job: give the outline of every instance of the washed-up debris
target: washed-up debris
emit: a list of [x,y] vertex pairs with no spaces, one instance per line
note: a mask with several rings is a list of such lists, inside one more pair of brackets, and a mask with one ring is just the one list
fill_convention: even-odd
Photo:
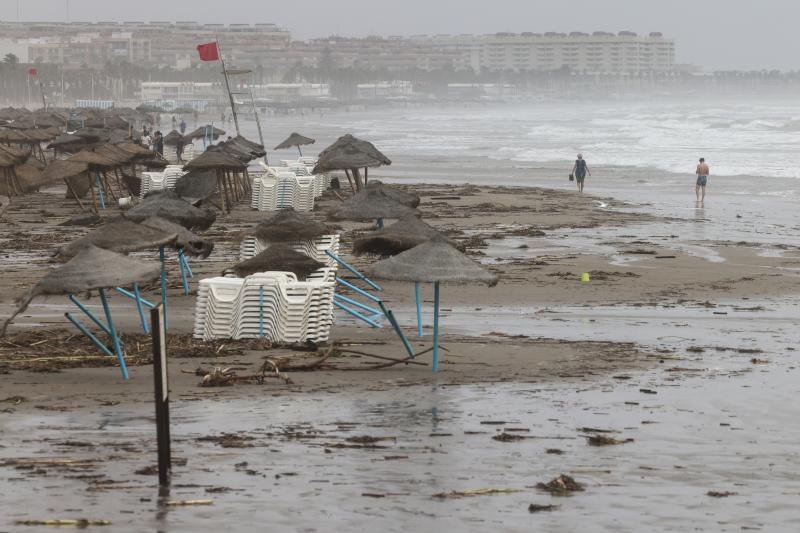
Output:
[[657,394],[657,391],[651,389],[641,388],[640,387],[639,392],[646,394]]
[[750,360],[751,364],[769,364],[770,362],[769,360],[763,359],[753,358]]
[[198,506],[213,505],[213,499],[196,499],[194,500],[170,500],[165,503],[166,506]]
[[366,445],[376,444],[376,443],[389,440],[396,441],[396,437],[383,437],[361,436],[353,436],[345,439],[347,442],[352,443]]
[[504,442],[511,442],[523,440],[527,438],[526,436],[503,432],[499,434],[493,436],[492,439],[497,441]]
[[574,492],[584,491],[586,489],[584,485],[576,481],[568,475],[562,474],[546,483],[542,482],[537,483],[536,488],[549,492],[554,495],[564,496]]
[[502,488],[483,488],[481,489],[474,489],[462,491],[453,491],[434,494],[433,497],[440,499],[456,499],[466,497],[481,496],[485,495],[502,494],[522,492],[520,489]]
[[565,453],[563,450],[555,448],[550,448],[546,449],[546,451],[547,454],[561,455]]
[[627,443],[635,441],[631,438],[623,439],[617,439],[603,435],[589,435],[591,436],[586,436],[588,444],[594,446],[599,446],[618,445]]
[[4,399],[0,400],[0,403],[9,403],[13,405],[18,405],[26,401],[26,398],[22,396],[11,396]]
[[485,425],[503,425],[507,423],[506,421],[494,421],[489,420],[485,421],[480,421],[480,424]]
[[590,433],[617,433],[619,432],[615,430],[587,427],[582,427],[577,429],[579,432]]
[[554,511],[560,508],[560,505],[556,505],[552,504],[548,505],[530,504],[527,510],[531,513],[545,512]]
[[14,523],[17,525],[32,526],[53,526],[57,527],[70,526],[78,528],[85,528],[91,526],[104,526],[111,525],[112,521],[104,520],[80,519],[54,519],[50,520],[18,520]]
[[706,494],[707,496],[716,498],[720,498],[732,496],[738,494],[737,492],[727,491],[708,491]]
[[224,448],[247,448],[254,447],[254,443],[250,442],[255,440],[255,438],[249,436],[229,433],[224,433],[220,435],[210,435],[197,438],[196,440],[202,442],[212,442]]

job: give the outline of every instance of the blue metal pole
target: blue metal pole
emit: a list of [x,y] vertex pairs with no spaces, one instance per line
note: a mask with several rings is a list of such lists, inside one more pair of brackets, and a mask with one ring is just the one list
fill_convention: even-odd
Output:
[[423,325],[422,320],[421,301],[421,297],[420,282],[415,282],[416,313],[417,314],[418,332],[418,337],[423,337]]
[[137,308],[140,318],[144,333],[148,335],[149,331],[148,324],[144,312],[142,302],[139,289],[138,282],[133,285],[136,304]]
[[77,299],[74,294],[70,294],[69,299],[82,311],[102,330],[107,334],[111,335],[109,328],[104,324],[87,308]]
[[161,264],[161,268],[160,281],[162,305],[164,309],[164,326],[166,331],[168,320],[167,297],[167,274],[165,260],[165,253],[164,246],[159,247],[159,253]]
[[343,278],[335,277],[336,281],[345,286],[368,298],[373,301],[377,303],[381,301],[381,299],[365,291],[342,279]]
[[439,320],[440,298],[440,291],[439,282],[435,282],[434,287],[434,330],[433,337],[434,335],[433,343],[434,341],[433,350],[433,372],[438,372],[439,342]]
[[189,286],[186,272],[184,267],[184,263],[179,255],[179,264],[184,293],[185,295],[189,295]]
[[381,328],[380,324],[366,317],[360,313],[336,301],[333,301],[333,304],[337,307],[365,322],[374,328]]
[[100,297],[108,324],[114,347],[119,362],[122,375],[125,380],[129,378],[123,352],[122,351],[120,340],[117,334],[104,289],[99,289]]
[[372,281],[365,276],[356,269],[334,254],[327,250],[324,252],[335,261],[341,265],[355,275],[355,276],[364,281],[377,291],[382,291],[382,288],[376,283]]
[[65,317],[69,320],[102,351],[107,355],[112,357],[115,355],[108,348],[81,323],[70,314],[71,313],[66,312]]
[[259,337],[262,338],[264,337],[264,289],[262,285],[259,289]]
[[415,354],[410,344],[405,335],[402,331],[393,314],[391,310],[387,310],[383,302],[380,302],[380,306],[382,311],[389,321],[393,328],[400,338],[402,342],[410,357],[414,359]]
[[193,278],[193,272],[190,266],[188,259],[183,251],[183,249],[179,250],[179,255],[190,278]]
[[[136,295],[124,289],[118,287],[114,289],[121,294],[131,299],[136,299]],[[142,304],[151,309],[156,308],[156,305],[148,301],[140,296],[139,299]]]
[[378,315],[382,312],[378,309],[374,308],[364,304],[357,301],[338,294],[334,294],[334,298],[341,300],[347,303],[355,306],[365,311],[370,312],[374,315]]
[[96,174],[96,180],[100,205],[102,209],[106,209],[104,194],[99,171]]

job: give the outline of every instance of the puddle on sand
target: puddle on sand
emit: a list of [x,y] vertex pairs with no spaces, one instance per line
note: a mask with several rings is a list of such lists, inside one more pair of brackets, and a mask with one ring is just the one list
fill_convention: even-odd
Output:
[[[799,339],[789,312],[798,302],[788,302],[769,311],[747,313],[740,318],[704,316],[704,309],[554,309],[564,315],[583,313],[587,320],[573,331],[582,338],[603,338],[611,329],[616,340],[650,340],[652,345],[670,345],[682,359],[666,359],[649,371],[563,383],[395,387],[377,382],[387,390],[271,396],[268,389],[248,388],[256,398],[235,401],[173,402],[174,457],[188,459],[188,465],[176,467],[171,499],[214,498],[213,506],[176,508],[159,513],[154,478],[132,473],[154,463],[152,405],[6,417],[0,418],[1,457],[101,459],[94,467],[66,473],[47,466],[26,471],[2,466],[2,509],[8,509],[0,529],[10,527],[14,520],[47,517],[84,517],[113,520],[109,531],[149,530],[190,531],[270,526],[281,531],[329,531],[330,527],[405,532],[409,530],[508,531],[739,531],[744,527],[770,531],[796,530],[800,459],[795,446],[800,438],[796,352],[788,351]],[[532,487],[565,472],[586,485],[586,491],[567,498],[552,497]],[[589,447],[583,427],[615,430],[614,438],[635,440],[619,446]],[[437,493],[490,487],[518,489],[522,492],[442,500],[431,497]],[[242,448],[226,448],[197,438],[227,432],[237,434]],[[759,346],[765,352],[755,355],[712,349],[717,344],[723,347]],[[383,448],[349,448],[363,435],[384,439],[373,443]],[[561,505],[556,512],[529,514],[530,503]],[[501,443],[490,438],[501,431],[529,438]],[[689,346],[706,346],[705,353],[681,352]],[[708,491],[737,493],[723,498],[706,496]],[[459,328],[451,315],[444,326],[451,331]],[[206,493],[208,487],[228,487],[230,491]],[[85,475],[104,475],[97,484]],[[542,322],[542,334],[552,331],[546,322]]]

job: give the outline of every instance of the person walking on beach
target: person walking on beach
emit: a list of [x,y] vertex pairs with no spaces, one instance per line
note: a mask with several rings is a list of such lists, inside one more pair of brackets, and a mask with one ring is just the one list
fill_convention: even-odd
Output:
[[697,202],[701,204],[704,202],[708,177],[710,173],[709,167],[704,158],[700,157],[696,170],[697,177],[695,190],[696,194]]
[[187,127],[187,125],[184,119],[182,117],[179,126],[181,135],[184,135]]
[[591,173],[587,165],[585,160],[583,159],[582,154],[578,154],[572,172],[575,178],[577,186],[577,190],[582,193],[583,191],[585,178],[587,174],[591,177]]

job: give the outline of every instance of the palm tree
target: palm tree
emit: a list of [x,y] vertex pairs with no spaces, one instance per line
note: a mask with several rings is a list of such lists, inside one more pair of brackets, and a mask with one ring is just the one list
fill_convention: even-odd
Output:
[[7,65],[14,66],[18,64],[19,62],[19,57],[12,53],[8,53],[3,57],[2,62]]

